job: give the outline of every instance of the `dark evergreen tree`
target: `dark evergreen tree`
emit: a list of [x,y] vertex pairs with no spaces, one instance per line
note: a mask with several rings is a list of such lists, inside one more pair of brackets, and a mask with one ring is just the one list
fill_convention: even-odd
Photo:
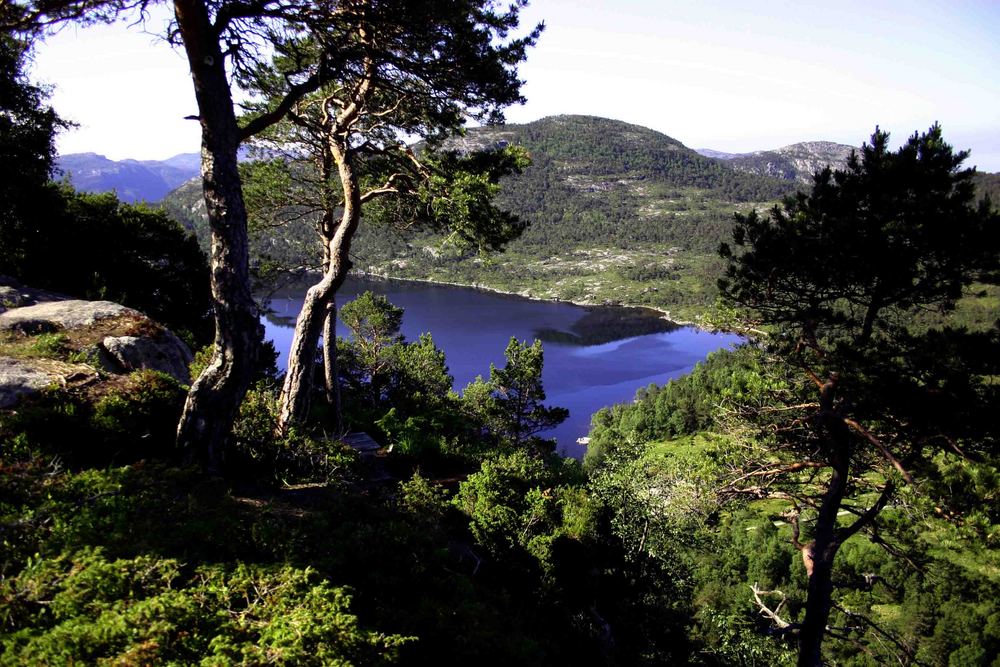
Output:
[[529,449],[542,453],[553,451],[553,441],[538,438],[537,434],[554,427],[566,420],[569,414],[565,408],[544,406],[546,396],[542,385],[543,351],[541,341],[535,340],[531,346],[512,337],[505,351],[506,363],[503,369],[491,364],[489,379],[479,377],[465,388],[462,398],[467,410],[485,426],[486,433],[502,448]]
[[30,52],[30,43],[5,32],[0,32],[0,274],[19,276],[26,268],[25,246],[31,240],[36,241],[40,230],[33,230],[27,220],[45,207],[52,195],[47,185],[53,170],[55,133],[67,126],[47,103],[47,91],[29,82],[24,71]]
[[[800,665],[822,664],[821,646],[835,601],[833,577],[838,550],[850,536],[872,528],[900,485],[929,470],[929,453],[942,448],[962,456],[996,455],[995,416],[999,408],[997,386],[986,379],[996,375],[1000,349],[1000,328],[983,334],[945,328],[917,333],[909,324],[916,309],[950,310],[972,281],[997,281],[1000,250],[1000,221],[985,203],[975,204],[971,170],[960,168],[968,153],[952,151],[935,125],[927,133],[913,136],[896,152],[888,150],[888,135],[878,130],[844,170],[818,172],[811,193],[790,198],[764,218],[755,213],[736,216],[733,245],[720,248],[730,267],[719,288],[731,303],[747,309],[756,326],[769,330],[764,342],[775,360],[790,371],[784,391],[775,392],[768,407],[746,407],[746,417],[763,426],[774,458],[756,466],[733,489],[753,497],[790,498],[795,545],[800,548],[808,577],[808,595],[802,627],[785,627],[799,631]],[[799,537],[806,532],[804,515],[811,520],[810,536]],[[852,515],[849,522],[837,518],[845,511]]]

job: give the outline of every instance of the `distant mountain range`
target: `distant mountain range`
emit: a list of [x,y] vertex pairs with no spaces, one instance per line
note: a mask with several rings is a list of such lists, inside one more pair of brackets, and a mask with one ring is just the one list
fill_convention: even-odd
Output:
[[77,190],[88,192],[115,192],[122,201],[133,203],[140,201],[158,202],[170,192],[200,173],[200,155],[196,153],[179,154],[166,160],[126,160],[116,161],[95,153],[78,153],[58,156],[57,169],[67,177]]
[[711,149],[697,149],[698,153],[710,158],[724,161],[733,168],[739,171],[805,183],[809,183],[814,173],[827,166],[836,168],[844,165],[854,147],[838,143],[822,141],[808,141],[794,144],[771,150],[759,151],[747,153],[728,153]]
[[[141,201],[152,203],[159,202],[169,193],[191,179],[198,176],[200,171],[200,157],[198,153],[182,153],[165,160],[113,160],[96,153],[77,153],[58,156],[57,167],[78,190],[89,192],[116,192],[119,198],[130,203]],[[800,182],[808,182],[813,172],[827,165],[838,166],[844,162],[852,147],[830,142],[815,141],[796,144],[772,150],[740,154],[704,149],[691,150],[670,138],[676,149],[698,154],[724,163],[727,167],[741,172]],[[515,128],[547,124],[554,119],[589,118],[581,116],[558,116],[522,126],[509,126]],[[654,142],[664,135],[633,125],[640,134]],[[482,131],[472,130],[464,142],[470,146],[481,140]],[[511,136],[521,133],[516,129],[510,129]],[[491,138],[497,132],[486,132]]]

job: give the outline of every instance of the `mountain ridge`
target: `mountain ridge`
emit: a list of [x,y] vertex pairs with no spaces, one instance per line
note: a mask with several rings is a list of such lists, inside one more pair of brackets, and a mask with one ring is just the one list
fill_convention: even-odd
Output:
[[[522,145],[533,159],[523,174],[505,179],[497,202],[530,223],[520,238],[510,243],[505,253],[484,258],[448,244],[431,232],[399,231],[364,221],[351,249],[357,270],[394,277],[472,284],[533,297],[591,303],[626,303],[668,308],[683,318],[695,311],[678,312],[679,304],[702,305],[713,300],[718,244],[731,230],[733,211],[767,206],[795,190],[794,182],[739,171],[701,155],[674,138],[645,127],[593,116],[565,115],[544,118],[530,123],[472,128],[445,146],[463,152],[507,144]],[[258,266],[316,266],[319,248],[311,221],[302,219],[280,230],[251,231],[251,254]],[[163,200],[168,213],[196,232],[204,245],[208,239],[198,184],[190,182]]]
[[[351,250],[358,271],[392,277],[471,285],[537,298],[567,300],[582,303],[620,303],[655,307],[687,320],[695,319],[716,297],[716,281],[723,268],[716,248],[731,236],[733,212],[765,209],[803,186],[800,180],[783,179],[732,167],[727,161],[705,157],[675,139],[649,128],[593,116],[565,115],[544,118],[531,123],[473,128],[445,145],[461,152],[512,144],[526,148],[534,163],[521,174],[503,181],[498,203],[530,223],[525,232],[501,254],[482,257],[451,245],[429,232],[400,231],[364,220]],[[279,231],[251,229],[251,254],[257,266],[317,266],[320,258],[312,221],[302,218]],[[191,181],[164,199],[166,212],[196,232],[204,246],[209,241],[199,182]],[[783,147],[773,154],[790,161],[840,150],[833,142],[806,142]]]
[[197,154],[179,154],[165,160],[112,160],[96,152],[59,155],[56,161],[57,170],[68,177],[73,186],[80,191],[97,193],[104,192],[116,192],[120,200],[130,203],[142,201],[155,203],[199,173],[201,157]]
[[[494,137],[513,136],[516,130],[509,129],[543,124],[574,123],[585,119],[622,124],[636,138],[654,139],[677,150],[691,151],[708,158],[726,163],[734,169],[746,173],[808,183],[814,170],[827,165],[840,166],[852,147],[825,141],[800,142],[779,148],[742,153],[731,153],[704,148],[691,150],[681,142],[665,134],[642,126],[587,115],[556,115],[523,124],[483,128],[471,128],[465,137],[452,140],[452,145],[468,150],[476,148],[484,131]],[[153,203],[159,202],[171,192],[200,174],[200,155],[196,153],[180,153],[164,160],[144,160],[132,159],[112,160],[97,152],[61,154],[57,159],[57,169],[68,177],[76,189],[87,192],[116,192],[121,200],[131,203],[142,201]]]
[[795,143],[773,149],[756,151],[745,153],[728,153],[711,149],[696,149],[701,155],[723,161],[734,169],[744,172],[775,177],[807,184],[811,182],[813,174],[827,166],[835,169],[843,167],[855,147],[830,141],[815,140]]

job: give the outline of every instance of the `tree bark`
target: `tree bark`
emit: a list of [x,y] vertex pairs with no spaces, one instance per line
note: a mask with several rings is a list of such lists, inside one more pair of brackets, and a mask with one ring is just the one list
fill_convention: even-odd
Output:
[[308,290],[293,335],[285,380],[280,398],[278,430],[285,433],[289,427],[304,420],[308,413],[315,365],[315,353],[329,313],[329,307],[337,291],[344,281],[351,265],[349,254],[351,240],[360,222],[361,208],[361,196],[348,147],[331,140],[330,149],[337,166],[343,189],[344,205],[342,216],[334,234],[328,239],[326,252],[329,259],[326,271],[321,281]]
[[174,0],[175,15],[188,59],[198,107],[202,132],[202,180],[211,236],[211,282],[216,330],[214,356],[190,389],[178,427],[177,442],[211,470],[218,471],[223,464],[224,446],[240,404],[251,382],[263,331],[250,288],[246,212],[237,163],[240,133],[233,107],[223,55],[204,0]]
[[834,405],[838,382],[837,376],[833,375],[821,388],[820,399],[819,425],[825,431],[827,439],[827,455],[833,472],[821,502],[815,524],[813,540],[802,556],[811,560],[804,620],[800,630],[798,667],[819,667],[822,663],[821,648],[832,606],[833,585],[832,581],[833,565],[841,543],[837,533],[837,520],[849,479],[851,452],[850,432],[842,417],[835,412]]

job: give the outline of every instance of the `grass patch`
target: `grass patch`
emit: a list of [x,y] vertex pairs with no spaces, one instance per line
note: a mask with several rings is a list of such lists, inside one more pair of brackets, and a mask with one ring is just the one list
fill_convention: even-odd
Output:
[[64,333],[44,333],[36,335],[29,335],[13,332],[5,332],[0,339],[0,356],[24,359],[36,359],[40,358],[59,359],[64,359],[68,356],[67,338]]

